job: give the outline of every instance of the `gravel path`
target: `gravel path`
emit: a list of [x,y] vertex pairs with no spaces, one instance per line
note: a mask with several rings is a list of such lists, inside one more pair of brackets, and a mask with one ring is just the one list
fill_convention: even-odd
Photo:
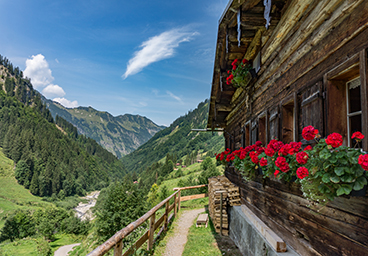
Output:
[[80,245],[80,243],[75,243],[77,244],[66,245],[61,247],[57,250],[55,251],[54,256],[67,256],[69,252],[70,251],[74,248],[73,247]]
[[178,220],[177,224],[174,229],[174,235],[168,240],[165,251],[164,256],[181,256],[184,250],[184,247],[187,241],[187,237],[189,229],[193,224],[195,219],[196,219],[199,214],[205,212],[205,208],[200,208],[202,209],[198,209],[183,211],[183,212]]

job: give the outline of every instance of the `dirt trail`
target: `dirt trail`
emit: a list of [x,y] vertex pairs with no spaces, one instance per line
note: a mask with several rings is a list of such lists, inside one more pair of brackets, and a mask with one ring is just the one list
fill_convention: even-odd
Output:
[[184,247],[187,241],[187,237],[189,230],[190,227],[192,226],[194,221],[200,213],[205,212],[205,211],[204,207],[200,209],[189,210],[183,211],[183,212],[178,220],[177,225],[174,229],[174,235],[168,240],[165,251],[164,256],[181,256],[184,250]]
[[55,251],[54,256],[67,256],[69,252],[73,250],[74,247],[80,245],[80,243],[75,243],[77,244],[66,245],[59,248]]

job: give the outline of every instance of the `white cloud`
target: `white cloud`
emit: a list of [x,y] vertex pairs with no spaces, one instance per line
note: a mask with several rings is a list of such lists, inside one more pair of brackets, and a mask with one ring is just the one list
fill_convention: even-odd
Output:
[[195,32],[188,32],[183,28],[181,29],[173,29],[162,33],[149,39],[141,44],[142,49],[134,53],[134,57],[129,60],[126,71],[122,77],[125,79],[130,75],[135,74],[139,72],[145,67],[153,63],[173,56],[175,52],[175,48],[177,48],[180,43],[190,41],[193,37],[199,33]]
[[70,101],[64,98],[54,98],[53,101],[57,102],[64,106],[65,107],[69,108],[73,108],[78,107],[78,102],[76,101]]
[[[42,94],[48,98],[57,97],[52,100],[60,103],[64,106],[69,108],[73,108],[78,106],[78,101],[71,101],[62,97],[66,94],[62,87],[58,85],[52,84],[54,80],[51,69],[50,70],[49,65],[45,58],[41,53],[36,55],[32,55],[31,59],[26,59],[26,68],[23,73],[27,77],[31,78],[32,85],[38,90],[42,90]],[[58,63],[60,62],[57,59],[54,60]]]
[[26,68],[23,73],[27,77],[31,78],[32,84],[36,89],[44,88],[45,87],[49,85],[53,82],[54,78],[51,73],[52,73],[47,62],[42,54],[37,54],[39,55],[32,55],[32,58],[26,60]]
[[167,94],[171,97],[180,102],[182,102],[182,99],[179,97],[175,95],[171,92],[170,91],[166,91]]
[[50,84],[42,90],[42,94],[46,97],[48,98],[57,97],[61,97],[65,96],[65,93],[62,87],[58,86],[59,85]]

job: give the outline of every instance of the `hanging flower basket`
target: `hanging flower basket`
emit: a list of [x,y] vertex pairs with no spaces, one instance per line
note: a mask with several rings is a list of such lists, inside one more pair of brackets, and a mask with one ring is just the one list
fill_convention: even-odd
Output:
[[237,88],[242,87],[246,87],[252,79],[254,77],[256,77],[256,73],[252,66],[247,59],[243,59],[241,62],[236,59],[235,59],[232,64],[232,68],[231,72],[229,69],[228,73],[229,75],[227,78],[227,82],[226,80],[227,85],[232,85]]

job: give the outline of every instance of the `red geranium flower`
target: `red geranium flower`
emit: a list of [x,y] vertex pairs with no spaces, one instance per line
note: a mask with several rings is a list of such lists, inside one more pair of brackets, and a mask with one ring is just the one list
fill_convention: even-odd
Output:
[[260,161],[260,165],[262,166],[266,166],[268,163],[266,158],[262,157]]
[[341,146],[343,141],[342,139],[342,135],[341,135],[338,133],[333,133],[329,135],[328,136],[326,140],[325,139],[326,144],[330,145],[335,148]]
[[297,153],[296,158],[296,159],[299,164],[303,164],[303,165],[307,163],[309,157],[307,153],[303,151],[304,152],[301,152]]
[[314,128],[314,127],[310,125],[311,126],[304,127],[302,131],[302,135],[305,140],[313,140],[318,133],[318,130]]
[[232,66],[236,65],[236,64],[238,61],[238,59],[234,59],[233,63],[232,61]]
[[279,170],[275,170],[274,174],[275,178],[279,173]]
[[250,62],[246,59],[243,59],[242,62],[244,64],[248,64]]
[[351,138],[357,140],[355,141],[359,142],[364,139],[364,135],[360,132],[358,131],[354,133],[353,134]]
[[307,145],[309,146],[305,147],[304,151],[311,150],[312,150],[312,146],[311,145]]
[[259,160],[257,156],[251,156],[251,160],[254,164],[258,164],[259,162]]
[[358,158],[358,162],[365,171],[368,171],[368,154],[363,154],[365,155],[360,155]]
[[264,151],[267,156],[272,157],[275,153],[275,151],[271,148],[266,148],[265,151]]
[[275,165],[280,168],[281,171],[284,172],[288,172],[290,169],[289,164],[287,163],[285,158],[283,157],[278,157],[275,162]]
[[291,155],[292,155],[299,152],[302,144],[301,142],[292,142],[288,145],[290,145],[290,149],[288,153]]
[[279,156],[284,155],[284,156],[288,155],[291,148],[292,147],[288,144],[284,144],[286,145],[283,145],[279,151]]
[[298,178],[301,179],[302,179],[308,176],[309,174],[309,172],[307,168],[303,167],[299,167],[296,172]]

